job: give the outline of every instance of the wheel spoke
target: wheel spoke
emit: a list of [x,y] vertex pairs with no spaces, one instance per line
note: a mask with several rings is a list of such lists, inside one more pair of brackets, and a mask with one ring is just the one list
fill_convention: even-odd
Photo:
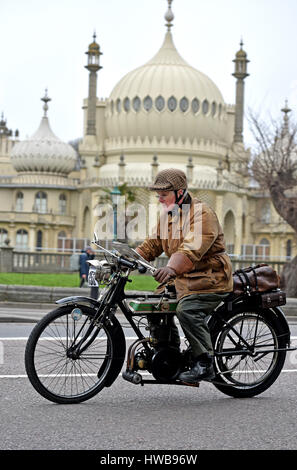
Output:
[[[38,379],[39,387],[58,400],[63,399],[69,400],[82,397],[92,393],[94,389],[100,387],[113,358],[113,348],[108,330],[103,327],[94,339],[82,353],[75,356],[75,345],[82,340],[85,345],[90,338],[84,338],[90,325],[91,319],[84,311],[81,318],[74,320],[68,307],[67,313],[58,313],[49,318],[48,323],[44,322],[43,328],[39,331],[35,347],[30,353],[34,364],[34,384]],[[90,333],[90,337],[97,332],[93,329]],[[98,370],[102,371],[98,378]],[[29,379],[31,374],[29,370]]]
[[[234,317],[229,323],[229,327],[224,328],[217,338],[217,343],[215,349],[218,354],[216,358],[216,365],[218,370],[218,374],[228,382],[240,387],[250,387],[263,381],[271,372],[275,364],[278,353],[272,350],[278,348],[278,339],[272,327],[260,316],[254,313],[242,313]],[[240,354],[240,352],[246,349],[246,354]],[[251,348],[247,351],[247,345]],[[270,350],[265,352],[265,348]]]

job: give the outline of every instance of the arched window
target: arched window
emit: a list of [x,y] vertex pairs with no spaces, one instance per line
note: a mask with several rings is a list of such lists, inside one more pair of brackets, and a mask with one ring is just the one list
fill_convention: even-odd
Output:
[[19,191],[17,194],[16,199],[16,211],[23,211],[23,207],[24,197],[23,193]]
[[36,247],[37,251],[41,251],[42,247],[42,242],[43,234],[41,230],[38,230],[37,232],[37,236]]
[[266,238],[262,238],[260,241],[259,245],[257,246],[256,253],[256,258],[260,260],[266,260],[270,255],[270,243],[268,239]]
[[287,259],[291,259],[292,255],[292,241],[290,238],[288,241],[287,239],[286,246],[286,255]]
[[60,231],[58,234],[57,240],[58,250],[61,251],[65,251],[66,241],[66,235],[65,231]]
[[0,228],[0,246],[3,245],[5,245],[5,241],[8,237],[8,233],[6,229],[2,228]]
[[28,233],[27,231],[23,229],[19,229],[16,234],[16,248],[19,250],[27,250],[28,248]]
[[66,214],[67,206],[67,199],[65,194],[61,194],[59,197],[59,213],[62,214]]
[[227,252],[230,254],[234,254],[235,242],[235,218],[233,213],[230,209],[225,216],[224,221],[224,236],[226,244]]
[[37,212],[42,213],[46,213],[47,211],[47,196],[45,192],[40,191],[36,194],[35,199],[35,208]]

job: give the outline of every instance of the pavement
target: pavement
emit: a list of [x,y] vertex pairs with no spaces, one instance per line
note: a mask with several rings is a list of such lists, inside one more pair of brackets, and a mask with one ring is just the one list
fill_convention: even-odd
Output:
[[[65,288],[33,286],[25,286],[3,285],[0,284],[0,323],[6,322],[38,322],[44,315],[57,307],[56,300],[66,297],[76,295],[90,297],[90,288]],[[138,294],[139,296],[152,293],[148,291],[131,291],[129,293],[134,294]]]

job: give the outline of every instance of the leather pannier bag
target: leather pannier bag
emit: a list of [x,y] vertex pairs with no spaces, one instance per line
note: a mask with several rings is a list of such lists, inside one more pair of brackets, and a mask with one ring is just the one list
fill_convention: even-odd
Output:
[[233,295],[236,296],[244,294],[251,295],[256,295],[260,305],[264,308],[269,308],[287,304],[286,303],[286,293],[279,289],[280,283],[280,277],[272,267],[266,264],[259,264],[259,265],[235,271],[233,274],[234,287],[233,288]]
[[256,266],[238,270],[233,273],[233,293],[236,295],[258,293],[260,293],[274,290],[279,288],[280,284],[280,277],[272,267],[266,264],[260,264]]
[[261,306],[264,308],[269,308],[287,304],[286,303],[286,293],[280,290],[276,291],[274,291],[261,294]]

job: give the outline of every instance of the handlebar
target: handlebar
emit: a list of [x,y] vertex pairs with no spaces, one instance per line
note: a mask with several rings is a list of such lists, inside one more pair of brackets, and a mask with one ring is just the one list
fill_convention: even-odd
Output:
[[129,268],[133,269],[137,269],[138,265],[138,263],[136,262],[132,262],[122,257],[119,257],[118,259],[120,264]]
[[141,265],[140,266],[138,261],[132,262],[120,256],[119,261],[120,264],[132,269],[139,269],[137,270],[141,273],[145,273],[147,270],[147,268],[145,266]]
[[[132,257],[136,257],[135,261],[130,261],[125,258],[121,256],[119,257],[118,255],[111,251],[103,247],[99,244],[95,232],[94,235],[94,240],[91,242],[94,244],[107,254],[117,259],[120,264],[131,269],[137,269],[141,273],[145,273],[148,269],[152,274],[157,269],[139,255],[135,250],[131,249],[133,253],[132,252]],[[119,242],[119,246],[116,247],[116,251],[121,252],[121,245]]]

